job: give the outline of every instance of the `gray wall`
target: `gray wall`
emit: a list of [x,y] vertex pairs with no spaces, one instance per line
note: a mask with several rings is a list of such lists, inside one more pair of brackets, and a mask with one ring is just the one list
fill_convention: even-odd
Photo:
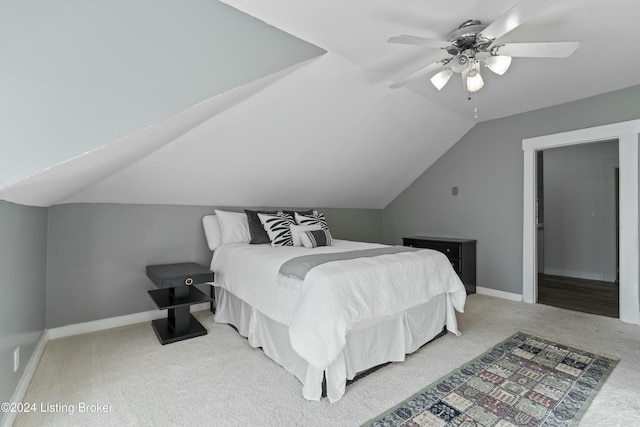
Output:
[[615,281],[615,257],[609,256],[615,253],[615,199],[614,162],[617,163],[618,151],[618,140],[550,149],[544,151],[544,272],[550,274],[599,280],[605,280],[605,269],[610,275],[606,278],[610,281]]
[[[66,204],[49,207],[47,310],[47,327],[51,328],[156,309],[146,291],[155,287],[145,275],[145,265],[191,261],[209,266],[211,255],[204,237],[201,221],[202,216],[213,213],[213,207],[191,206],[101,204]],[[382,211],[363,209],[320,209],[326,216],[334,237],[347,239],[378,242],[382,239]],[[237,208],[222,208],[229,210],[240,210]]]
[[[47,209],[22,206],[0,200],[0,276],[2,280],[0,288],[2,295],[0,299],[0,402],[6,402],[10,400],[39,339],[45,328]],[[20,347],[20,367],[18,372],[13,373],[13,354],[16,347]]]
[[[522,139],[640,118],[640,85],[570,103],[500,119],[479,123],[391,203],[383,211],[383,238],[386,243],[400,243],[403,236],[421,234],[473,238],[478,239],[477,254],[477,281],[479,286],[518,294],[522,294],[522,253],[523,165]],[[453,196],[450,189],[454,186],[460,186],[460,196]]]

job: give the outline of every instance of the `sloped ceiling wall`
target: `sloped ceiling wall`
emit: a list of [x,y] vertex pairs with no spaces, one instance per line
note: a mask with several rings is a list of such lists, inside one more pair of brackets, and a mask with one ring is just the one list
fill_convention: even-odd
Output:
[[[324,53],[322,49],[298,39],[217,1],[191,0],[185,3],[168,0],[99,0],[88,2],[69,0],[46,2],[31,0],[3,0],[0,16],[0,104],[1,128],[0,187],[4,187],[160,122],[210,98],[292,65]],[[192,112],[183,120],[192,128]],[[52,201],[32,200],[30,204],[46,204]],[[131,160],[126,149],[120,157]],[[139,142],[132,138],[128,144]],[[74,178],[82,181],[83,175]]]
[[361,69],[337,55],[328,53],[308,63],[249,98],[225,111],[142,159],[95,185],[68,198],[64,202],[105,202],[258,206],[305,206],[383,208],[468,130],[474,123],[452,115],[410,91],[389,91],[384,87],[367,82]]
[[[295,65],[269,75],[235,89],[202,102],[159,123],[155,124],[109,144],[100,147],[47,169],[5,188],[0,190],[0,198],[27,205],[48,206],[63,202],[69,197],[88,188],[146,156],[234,105],[239,103],[291,72],[301,65]],[[136,183],[126,183],[123,194],[118,194],[114,199],[122,201],[121,197],[126,197],[131,187],[135,187]],[[132,203],[142,203],[144,197]]]
[[3,103],[10,125],[1,132],[9,156],[2,157],[0,198],[23,204],[42,206],[73,202],[152,203],[196,205],[360,207],[381,209],[473,126],[473,121],[451,113],[411,91],[391,91],[351,61],[293,37],[219,2],[198,0],[184,4],[164,0],[100,1],[87,4],[64,0],[53,5],[36,5],[32,1],[12,3],[11,20],[5,16],[7,34],[25,36],[21,43],[0,45],[9,62],[2,77],[2,86],[13,90]]

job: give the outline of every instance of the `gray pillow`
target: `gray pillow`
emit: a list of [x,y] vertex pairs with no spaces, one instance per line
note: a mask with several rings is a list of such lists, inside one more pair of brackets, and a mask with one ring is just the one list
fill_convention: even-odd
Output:
[[269,243],[271,242],[258,216],[258,213],[269,214],[273,215],[277,214],[277,211],[261,211],[249,210],[245,209],[244,211],[248,219],[249,229],[251,237],[250,244],[258,244]]

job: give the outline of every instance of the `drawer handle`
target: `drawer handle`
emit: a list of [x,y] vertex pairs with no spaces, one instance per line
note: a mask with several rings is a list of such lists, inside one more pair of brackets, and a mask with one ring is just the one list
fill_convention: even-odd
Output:
[[184,282],[188,286],[193,284],[193,279],[189,277],[190,278],[186,278]]
[[446,252],[449,253],[451,252],[451,249],[450,248],[446,248]]
[[455,266],[454,262],[451,262],[452,267],[456,267]]

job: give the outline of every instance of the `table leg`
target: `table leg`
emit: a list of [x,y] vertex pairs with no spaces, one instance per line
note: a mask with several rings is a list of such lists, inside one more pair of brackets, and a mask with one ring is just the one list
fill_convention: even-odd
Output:
[[183,306],[182,307],[172,308],[168,310],[168,323],[173,329],[176,333],[184,333],[188,331],[190,326],[190,306]]

